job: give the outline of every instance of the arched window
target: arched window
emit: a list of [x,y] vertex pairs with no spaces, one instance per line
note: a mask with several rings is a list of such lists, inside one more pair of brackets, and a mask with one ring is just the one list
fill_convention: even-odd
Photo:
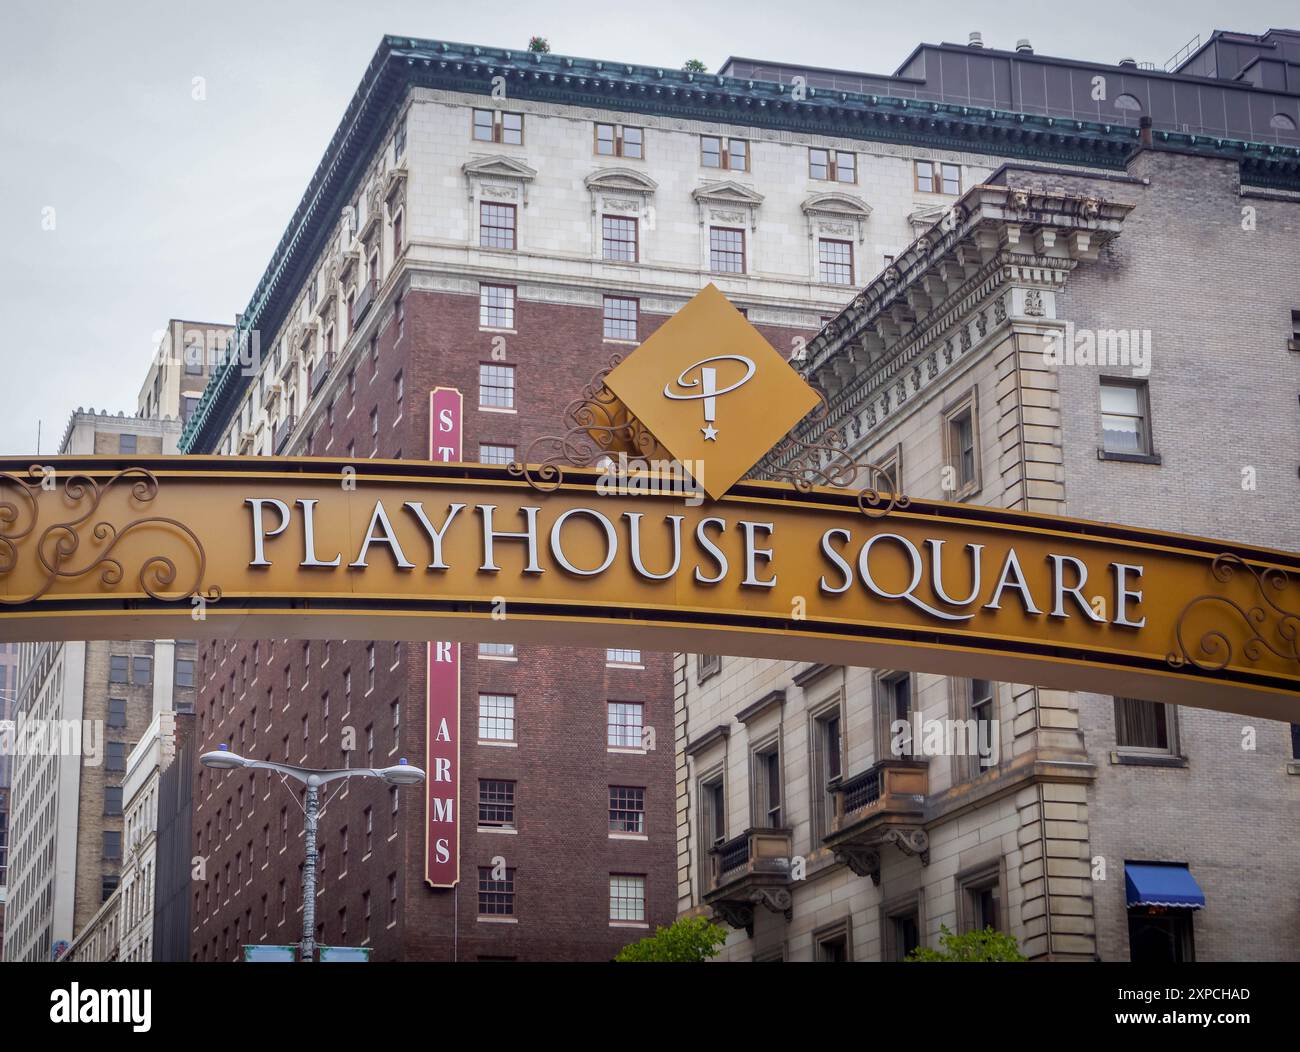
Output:
[[1270,127],[1277,130],[1290,131],[1295,131],[1297,127],[1295,120],[1285,114],[1275,113],[1270,120]]
[[1140,112],[1143,108],[1140,102],[1135,96],[1126,93],[1118,96],[1115,100],[1114,104],[1115,108],[1120,110]]

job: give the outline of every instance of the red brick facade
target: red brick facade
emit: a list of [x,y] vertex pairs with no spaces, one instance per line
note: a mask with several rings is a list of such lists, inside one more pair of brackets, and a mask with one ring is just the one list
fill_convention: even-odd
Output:
[[[674,919],[676,870],[670,655],[643,653],[644,669],[606,668],[605,650],[518,647],[516,662],[480,659],[473,644],[462,645],[461,878],[456,890],[430,889],[424,882],[424,790],[397,789],[398,817],[392,821],[390,788],[375,780],[352,780],[329,804],[320,822],[323,869],[317,906],[318,936],[325,944],[371,945],[376,960],[609,959],[623,945]],[[380,327],[377,364],[368,345],[353,350],[327,382],[334,413],[315,411],[306,424],[311,440],[290,451],[321,456],[368,456],[422,458],[428,453],[428,392],[435,386],[460,388],[464,396],[464,458],[477,460],[480,443],[514,446],[522,457],[530,440],[562,430],[562,411],[613,353],[630,347],[603,341],[600,309],[519,301],[514,334],[480,330],[478,296],[408,290]],[[226,742],[247,756],[285,760],[307,766],[385,766],[402,757],[424,762],[424,645],[377,642],[373,689],[368,689],[367,641],[354,641],[312,644],[306,662],[302,641],[259,641],[254,673],[253,643],[202,646],[201,750]],[[207,881],[197,883],[192,958],[237,959],[241,942],[291,943],[301,936],[302,813],[287,789],[266,776],[199,773],[195,817],[196,854],[207,857]],[[643,753],[607,750],[607,702],[640,701],[658,747]],[[478,869],[499,856],[515,874],[514,922],[484,921],[478,917]],[[514,780],[517,834],[476,831],[479,778]],[[516,413],[479,410],[479,363],[493,362],[494,339],[516,371]],[[479,692],[515,695],[515,747],[477,744]],[[609,786],[644,787],[646,840],[616,839],[609,835]],[[616,874],[645,876],[646,929],[609,924],[609,877]],[[340,749],[345,726],[354,728],[356,749],[349,760]],[[665,317],[642,315],[638,335],[643,340]],[[767,331],[775,347],[789,347],[793,332]],[[392,703],[400,702],[398,737],[392,732]],[[372,410],[379,413],[378,449],[372,436]],[[221,809],[222,834],[209,833]],[[391,905],[390,877],[396,880],[396,905]],[[283,811],[289,834],[282,848]]]

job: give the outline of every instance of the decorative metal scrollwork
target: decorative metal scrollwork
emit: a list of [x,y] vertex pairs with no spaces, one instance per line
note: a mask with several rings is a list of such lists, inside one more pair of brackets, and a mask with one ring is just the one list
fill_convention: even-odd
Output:
[[[896,509],[907,508],[910,498],[881,483],[893,483],[887,469],[850,454],[845,423],[820,428],[814,441],[803,441],[793,432],[775,446],[765,459],[765,472],[771,478],[792,483],[799,492],[808,492],[817,484],[840,488],[853,488],[865,476],[867,484],[858,489],[857,502],[860,510],[870,518],[882,517]],[[805,419],[807,424],[815,427],[826,422],[831,412],[828,396],[816,383],[808,381],[821,400]]]
[[[1182,668],[1189,664],[1204,671],[1218,671],[1228,666],[1234,658],[1234,646],[1225,628],[1209,628],[1201,636],[1196,646],[1203,657],[1198,658],[1186,644],[1187,619],[1193,611],[1216,607],[1239,617],[1249,636],[1241,646],[1241,652],[1248,661],[1259,662],[1268,653],[1287,662],[1300,663],[1300,612],[1284,608],[1271,593],[1284,593],[1292,583],[1287,572],[1274,566],[1259,570],[1232,553],[1217,555],[1210,566],[1215,579],[1227,584],[1241,569],[1252,575],[1260,603],[1248,607],[1226,596],[1210,594],[1198,596],[1188,601],[1180,612],[1175,624],[1175,649],[1167,655],[1167,663],[1173,668]],[[1272,642],[1263,632],[1270,628],[1275,638]]]
[[[143,467],[128,467],[108,477],[102,483],[86,474],[70,474],[62,484],[63,500],[71,505],[70,518],[44,527],[35,542],[33,555],[44,572],[44,581],[28,595],[0,595],[0,605],[22,605],[43,597],[59,580],[80,578],[98,572],[101,586],[116,588],[127,575],[116,548],[127,535],[150,527],[176,531],[187,539],[197,564],[192,582],[186,590],[172,588],[178,577],[176,560],[160,552],[142,560],[137,576],[139,587],[153,600],[175,602],[198,596],[211,603],[221,599],[220,587],[202,588],[207,556],[200,539],[188,525],[167,516],[145,516],[119,526],[101,518],[83,532],[81,528],[95,517],[106,494],[119,480],[129,482],[131,500],[142,506],[153,502],[160,486],[156,477]],[[26,476],[0,471],[0,493],[7,494],[0,502],[0,578],[13,572],[19,564],[20,544],[37,531],[43,502],[37,495],[44,489],[57,489],[52,472],[40,465],[32,465]],[[74,563],[86,540],[94,541],[87,562]]]
[[647,456],[656,448],[655,439],[622,405],[615,395],[604,385],[604,378],[624,359],[622,354],[614,352],[604,368],[597,372],[584,388],[582,396],[569,403],[562,416],[568,428],[563,434],[541,436],[528,445],[523,462],[513,461],[507,469],[511,476],[524,478],[531,487],[543,492],[551,492],[562,484],[565,465],[580,468],[593,467],[602,456],[631,451],[634,455]]

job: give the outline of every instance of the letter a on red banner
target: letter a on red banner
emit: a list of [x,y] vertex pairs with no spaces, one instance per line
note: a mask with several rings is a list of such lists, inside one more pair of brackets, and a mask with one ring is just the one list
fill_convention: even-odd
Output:
[[[460,644],[452,642],[433,642],[428,644],[426,686],[426,882],[433,887],[454,887],[459,880],[460,758]],[[462,395],[458,389],[438,387],[432,390],[430,397],[430,460],[456,462],[462,460]]]

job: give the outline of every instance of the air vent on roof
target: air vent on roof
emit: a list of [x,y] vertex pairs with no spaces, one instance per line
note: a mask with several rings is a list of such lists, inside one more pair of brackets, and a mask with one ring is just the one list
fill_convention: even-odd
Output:
[[1129,57],[1124,57],[1119,60],[1118,65],[1122,67],[1132,67],[1136,68],[1137,62],[1135,58]]
[[1033,52],[1033,48],[1028,38],[1022,38],[1016,41],[1015,50],[1018,52],[1032,54]]
[[983,48],[982,34],[978,31],[974,31],[969,34],[968,42],[968,46],[974,48]]

